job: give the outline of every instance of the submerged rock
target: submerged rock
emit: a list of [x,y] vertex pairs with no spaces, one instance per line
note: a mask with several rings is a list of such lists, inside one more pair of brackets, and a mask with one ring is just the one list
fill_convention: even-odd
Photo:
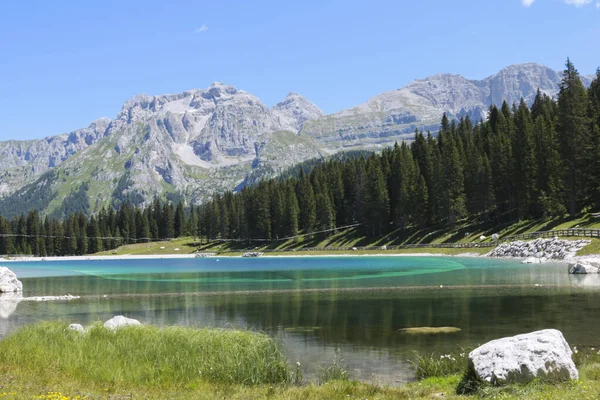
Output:
[[411,328],[407,328],[399,329],[398,332],[402,332],[410,334],[423,334],[427,335],[434,334],[453,333],[460,332],[462,329],[455,327],[413,327]]
[[590,263],[583,261],[573,262],[568,264],[568,270],[569,274],[596,274],[600,272],[600,269],[596,266],[595,266]]
[[468,365],[469,373],[481,380],[493,384],[526,383],[536,379],[556,381],[561,380],[578,379],[578,372],[572,359],[572,351],[560,331],[553,329],[548,329],[491,341],[477,348],[470,353],[468,359]]
[[522,261],[522,264],[537,264],[542,262],[541,258],[533,257],[528,257]]
[[22,284],[17,278],[14,272],[9,269],[5,267],[0,267],[0,293],[5,293],[22,292]]
[[141,325],[138,320],[129,318],[120,315],[112,318],[104,323],[104,328],[111,330],[116,330],[128,326],[136,326]]

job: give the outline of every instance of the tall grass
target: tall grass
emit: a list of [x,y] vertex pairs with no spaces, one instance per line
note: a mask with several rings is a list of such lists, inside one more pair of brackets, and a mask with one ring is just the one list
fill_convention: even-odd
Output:
[[45,322],[23,328],[0,342],[0,363],[10,365],[41,380],[54,381],[62,375],[84,382],[92,382],[109,386],[117,384],[169,387],[175,386],[192,388],[203,382],[250,385],[285,383],[291,378],[285,356],[273,339],[263,334],[244,331],[219,329],[198,329],[179,327],[162,328],[150,326],[126,327],[114,332],[108,330],[99,324],[94,325],[84,334],[66,329],[68,324],[57,322]]
[[347,370],[344,365],[344,360],[341,351],[338,347],[334,352],[333,362],[329,365],[321,366],[320,370],[317,376],[317,381],[320,386],[328,382],[337,380],[346,381],[349,379]]
[[468,353],[464,351],[459,353],[447,354],[440,354],[434,353],[430,355],[421,355],[417,353],[411,361],[415,369],[417,379],[423,379],[435,377],[444,377],[452,375],[464,373],[467,368],[467,361]]

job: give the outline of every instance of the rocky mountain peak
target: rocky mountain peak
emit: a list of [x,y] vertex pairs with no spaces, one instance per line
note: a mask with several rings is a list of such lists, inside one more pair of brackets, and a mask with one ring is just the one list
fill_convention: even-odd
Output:
[[304,123],[307,121],[315,120],[322,117],[324,114],[316,105],[303,96],[295,92],[289,92],[285,99],[273,106],[273,113],[278,117],[283,129],[296,132],[301,130]]
[[209,98],[216,99],[222,96],[227,95],[234,95],[239,91],[235,87],[219,82],[213,82],[207,90],[205,98]]
[[544,93],[553,96],[558,93],[561,79],[560,73],[537,63],[526,63],[511,65],[501,70],[497,73],[481,81],[474,81],[482,90],[485,100],[487,104],[501,104],[504,100],[511,104],[519,102],[522,97],[530,104],[533,102],[538,88]]

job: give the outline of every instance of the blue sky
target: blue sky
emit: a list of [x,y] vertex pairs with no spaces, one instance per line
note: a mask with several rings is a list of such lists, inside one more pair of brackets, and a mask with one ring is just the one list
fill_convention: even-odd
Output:
[[401,87],[412,80],[443,72],[459,73],[468,78],[483,78],[510,64],[534,61],[561,70],[568,55],[582,74],[594,73],[600,62],[600,0],[562,0],[352,1],[329,1],[325,0],[279,1],[226,0],[214,1],[160,1],[154,0],[50,1],[6,0],[0,4],[0,140],[37,138],[78,129],[103,116],[114,117],[126,100],[139,93],[160,94],[207,87],[212,81],[221,81],[253,93],[271,107],[292,90],[301,93],[329,114],[361,103],[381,92]]

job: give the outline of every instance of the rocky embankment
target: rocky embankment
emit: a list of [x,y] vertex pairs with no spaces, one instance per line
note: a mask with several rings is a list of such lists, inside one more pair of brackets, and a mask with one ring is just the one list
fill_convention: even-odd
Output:
[[550,260],[566,260],[574,258],[577,252],[590,243],[590,240],[562,240],[555,237],[551,239],[538,239],[531,241],[517,241],[506,243],[502,243],[485,256],[490,257],[504,257],[525,258],[524,263],[535,263],[544,262]]

